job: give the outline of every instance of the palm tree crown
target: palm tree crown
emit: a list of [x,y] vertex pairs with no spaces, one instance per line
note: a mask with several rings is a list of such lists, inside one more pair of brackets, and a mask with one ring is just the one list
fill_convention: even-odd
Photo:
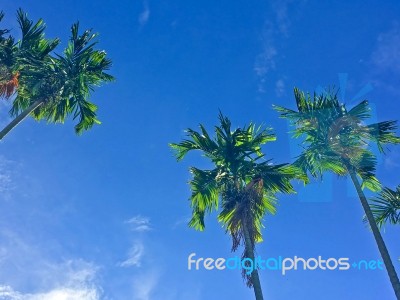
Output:
[[[106,52],[95,49],[97,35],[88,30],[79,34],[79,23],[73,24],[71,28],[71,37],[66,48],[62,54],[53,54],[54,50],[59,43],[59,39],[49,40],[44,37],[45,24],[41,19],[35,23],[31,21],[23,11],[19,9],[17,17],[22,34],[20,41],[15,42],[13,37],[4,38],[9,30],[0,31],[0,54],[1,58],[0,65],[0,96],[9,98],[12,94],[16,95],[10,112],[13,117],[25,116],[30,114],[38,120],[44,119],[53,123],[63,123],[69,115],[78,120],[74,130],[79,134],[96,124],[100,123],[96,116],[97,106],[89,101],[90,96],[95,87],[115,79],[105,72],[111,67],[111,62],[106,56]],[[20,120],[8,127],[2,138],[13,127],[17,125]]]
[[[264,160],[264,155],[261,151],[261,146],[268,142],[277,140],[271,130],[257,127],[252,123],[248,126],[232,130],[230,120],[220,113],[219,117],[220,125],[214,127],[215,137],[211,138],[204,126],[200,124],[200,133],[191,129],[187,129],[188,138],[177,144],[170,144],[174,151],[178,161],[184,158],[189,151],[198,150],[213,163],[214,168],[209,170],[202,170],[195,167],[190,168],[193,177],[189,183],[191,190],[190,202],[192,209],[192,217],[188,225],[198,230],[204,230],[205,226],[204,220],[205,214],[218,209],[221,200],[221,208],[218,218],[232,238],[232,251],[236,250],[238,246],[246,242],[244,239],[247,232],[250,239],[249,251],[253,251],[255,243],[262,241],[262,220],[265,214],[275,212],[276,199],[274,195],[278,192],[293,193],[294,191],[290,181],[301,176],[299,170],[288,164],[273,165],[270,160]],[[252,285],[250,278],[248,278],[248,286]],[[245,251],[244,256],[250,254]]]
[[371,116],[368,101],[364,100],[348,111],[345,104],[340,103],[336,92],[330,91],[326,93],[310,95],[295,88],[294,93],[298,110],[296,111],[279,106],[273,106],[280,113],[282,118],[288,119],[294,126],[294,138],[303,137],[303,150],[294,164],[315,177],[320,176],[326,171],[331,171],[339,175],[347,175],[349,166],[354,169],[362,181],[362,186],[374,191],[380,190],[380,184],[375,176],[376,164],[376,156],[369,147],[374,143],[382,153],[386,144],[400,144],[400,138],[395,135],[396,121],[386,121],[367,125],[363,122]]

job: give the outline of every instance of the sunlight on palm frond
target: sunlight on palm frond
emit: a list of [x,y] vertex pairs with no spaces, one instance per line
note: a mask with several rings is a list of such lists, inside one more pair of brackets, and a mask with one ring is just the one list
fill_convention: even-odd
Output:
[[379,195],[371,199],[370,205],[376,221],[381,228],[384,224],[389,223],[393,225],[398,224],[400,225],[400,184],[395,190],[385,187],[379,194]]

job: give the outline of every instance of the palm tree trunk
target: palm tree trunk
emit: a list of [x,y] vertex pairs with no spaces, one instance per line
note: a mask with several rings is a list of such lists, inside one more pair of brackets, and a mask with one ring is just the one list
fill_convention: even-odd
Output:
[[244,219],[242,222],[243,230],[245,241],[245,252],[248,258],[252,260],[254,268],[253,272],[251,274],[251,279],[255,296],[256,300],[263,300],[263,297],[261,285],[258,272],[255,265],[255,259],[254,254],[253,245],[251,241],[250,235],[246,225],[246,221]]
[[0,140],[1,140],[15,127],[21,122],[31,113],[37,108],[45,102],[43,101],[37,101],[32,104],[24,111],[13,120],[1,131],[0,132]]
[[397,300],[400,300],[400,282],[393,264],[381,234],[378,228],[371,210],[360,184],[357,178],[355,171],[350,167],[348,167],[349,172],[352,180],[356,189],[365,213],[372,230],[373,234],[388,274],[396,296]]

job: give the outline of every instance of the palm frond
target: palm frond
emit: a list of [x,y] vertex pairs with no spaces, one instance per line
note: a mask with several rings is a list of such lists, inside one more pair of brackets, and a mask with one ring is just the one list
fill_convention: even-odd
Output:
[[265,190],[272,193],[278,193],[276,192],[287,193],[295,193],[294,189],[291,183],[291,181],[298,178],[303,175],[299,173],[299,169],[293,166],[286,164],[274,165],[268,162],[258,164],[255,168],[255,171],[260,177],[263,181],[263,185]]
[[388,222],[393,225],[400,224],[400,184],[395,191],[391,189],[386,187],[382,190],[378,196],[371,199],[371,203],[370,206],[377,224],[381,227]]
[[46,104],[42,107],[37,115],[39,118],[44,117],[50,122],[64,122],[67,116],[72,114],[74,120],[79,120],[75,127],[75,133],[80,134],[89,129],[95,124],[101,123],[97,118],[97,106],[89,100],[91,94],[95,87],[99,86],[104,83],[114,80],[114,77],[104,72],[111,67],[111,62],[106,56],[106,52],[94,49],[97,42],[93,40],[98,36],[87,29],[79,36],[79,23],[71,25],[71,38],[64,52],[64,56],[59,55],[55,58],[51,60],[52,76],[53,80],[57,80],[52,85],[53,89],[47,92]]
[[377,143],[378,149],[382,152],[384,152],[384,146],[387,144],[400,144],[400,137],[396,136],[397,121],[385,121],[381,122],[375,123],[366,126],[365,137]]
[[49,40],[45,39],[44,32],[46,28],[44,21],[40,19],[35,23],[29,19],[26,13],[20,8],[17,12],[17,20],[19,24],[21,30],[22,36],[19,47],[21,52],[20,59],[27,59],[33,61],[37,61],[41,60],[52,51],[56,48],[60,41],[59,39]]
[[193,167],[189,169],[193,176],[189,183],[192,193],[190,199],[193,212],[192,218],[189,224],[190,227],[193,227],[198,230],[204,230],[205,227],[204,222],[204,214],[218,209],[218,184],[217,180],[218,176],[218,170],[201,170]]
[[364,120],[370,118],[371,116],[371,110],[369,106],[369,104],[367,100],[365,100],[361,102],[348,111],[348,115],[349,115],[360,120]]
[[376,156],[372,152],[368,150],[363,150],[359,155],[353,158],[350,162],[362,180],[362,188],[367,188],[373,192],[377,192],[381,190],[381,185],[379,181],[375,176],[377,160]]

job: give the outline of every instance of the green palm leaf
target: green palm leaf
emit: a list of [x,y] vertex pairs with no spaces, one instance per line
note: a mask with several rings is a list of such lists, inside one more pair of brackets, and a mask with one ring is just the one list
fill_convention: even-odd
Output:
[[381,227],[388,222],[393,225],[400,224],[400,185],[394,190],[386,187],[382,189],[381,193],[377,196],[371,199],[371,205],[370,205],[376,221],[379,226]]

